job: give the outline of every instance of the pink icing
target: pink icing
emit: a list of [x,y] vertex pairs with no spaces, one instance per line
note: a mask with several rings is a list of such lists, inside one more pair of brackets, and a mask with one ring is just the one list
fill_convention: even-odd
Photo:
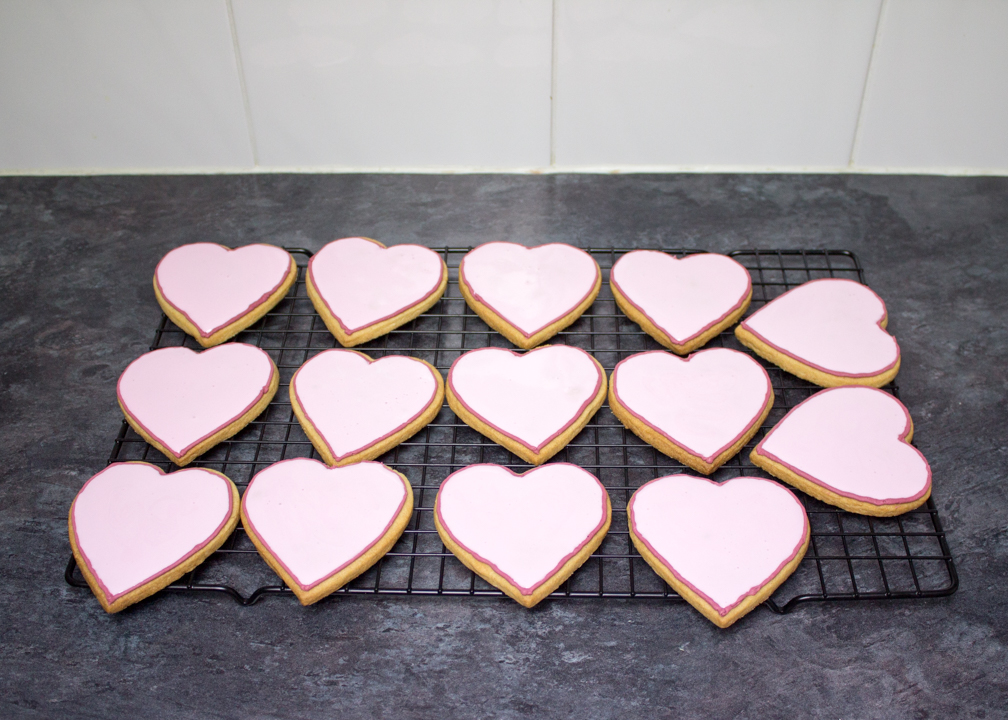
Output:
[[848,386],[820,391],[791,410],[757,445],[758,453],[786,467],[804,478],[842,496],[877,505],[906,503],[921,499],[931,488],[931,470],[924,456],[905,440],[912,427],[908,410],[895,397],[875,388]]
[[246,520],[255,534],[301,589],[307,591],[341,571],[368,551],[388,533],[407,500],[407,493],[402,477],[380,463],[366,462],[339,468],[329,468],[316,460],[297,458],[276,463],[257,473],[247,487],[242,500]]
[[803,364],[832,375],[844,377],[867,377],[882,374],[895,366],[901,354],[895,339],[880,326],[886,315],[885,303],[868,287],[850,280],[828,278],[807,282],[779,296],[743,321],[742,325],[763,342]]
[[747,597],[756,594],[798,555],[808,532],[808,519],[800,502],[792,492],[772,481],[756,477],[737,477],[719,484],[709,480],[687,475],[673,475],[650,481],[635,492],[628,505],[628,512],[634,533],[676,578],[711,605],[723,617]]
[[575,310],[592,292],[600,276],[599,267],[587,252],[559,242],[530,249],[514,243],[492,242],[480,246],[467,254],[460,263],[459,278],[477,299],[514,327],[526,337],[530,337]]
[[695,353],[684,359],[663,351],[652,351],[634,355],[618,363],[612,375],[612,389],[622,405],[636,418],[681,447],[709,463],[737,442],[758,420],[771,396],[772,390],[770,379],[761,365],[746,354],[728,349],[717,348]]
[[198,353],[183,347],[166,348],[146,353],[129,365],[118,379],[117,392],[121,404],[129,416],[152,437],[177,456],[181,456],[203,441],[242,416],[261,400],[267,392],[277,371],[268,354],[256,347],[238,343],[228,343]]
[[440,257],[434,252],[418,245],[400,245],[386,248],[369,239],[354,237],[331,241],[310,259],[308,269],[312,282],[329,311],[348,335],[403,313],[427,299],[436,292],[444,277],[446,271]]
[[677,345],[685,344],[719,323],[742,306],[751,291],[751,280],[748,270],[727,256],[710,253],[692,255],[681,259],[659,251],[640,250],[628,253],[619,259],[612,268],[610,281],[629,302]]
[[457,400],[482,422],[537,453],[574,423],[596,397],[605,379],[604,373],[587,352],[574,347],[554,345],[539,348],[522,354],[502,348],[482,348],[465,353],[455,360],[449,371],[448,383]]
[[155,270],[155,281],[163,298],[195,326],[202,337],[206,338],[251,312],[276,292],[290,272],[292,259],[285,250],[271,245],[257,244],[234,249],[211,243],[195,243],[176,248],[165,255]]
[[108,604],[170,571],[204,548],[222,531],[232,513],[232,492],[229,480],[215,473],[197,468],[185,469],[166,475],[160,468],[146,463],[130,462],[111,465],[88,480],[77,495],[72,507],[74,539],[88,569],[97,581]]
[[294,375],[290,384],[304,412],[335,458],[341,460],[376,444],[401,430],[420,416],[436,398],[438,385],[433,370],[421,361],[406,356],[389,356],[376,360],[351,350],[334,349],[323,352],[309,360]]
[[524,595],[530,595],[584,547],[604,526],[607,516],[607,492],[596,477],[579,467],[565,463],[555,463],[539,467],[519,475],[502,466],[487,464],[469,466],[450,475],[442,484],[438,494],[437,510],[439,522],[454,541],[481,562],[489,565]]

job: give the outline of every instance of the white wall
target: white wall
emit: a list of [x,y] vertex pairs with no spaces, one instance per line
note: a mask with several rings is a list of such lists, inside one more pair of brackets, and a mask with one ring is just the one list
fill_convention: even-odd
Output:
[[170,0],[0,0],[0,173],[328,170],[786,170],[1008,173],[1008,0]]

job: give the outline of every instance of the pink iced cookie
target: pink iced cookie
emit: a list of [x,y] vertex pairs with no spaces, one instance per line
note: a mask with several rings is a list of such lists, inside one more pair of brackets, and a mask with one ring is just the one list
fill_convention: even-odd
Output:
[[729,349],[716,348],[702,351],[682,359],[663,351],[652,351],[634,355],[620,362],[615,368],[610,382],[609,405],[613,412],[627,428],[662,452],[704,474],[710,474],[738,452],[758,430],[773,404],[774,396],[769,377],[761,365],[746,354]]
[[402,245],[389,247],[369,238],[352,237],[331,241],[310,259],[306,279],[307,291],[315,308],[337,340],[345,347],[355,346],[385,334],[415,318],[433,306],[444,293],[448,278],[447,267],[437,253],[418,245]]
[[193,569],[220,547],[234,529],[238,521],[239,501],[237,490],[228,478],[215,471],[199,468],[181,470],[167,475],[157,467],[146,463],[128,462],[111,465],[88,480],[75,498],[69,513],[69,535],[73,553],[79,568],[104,609],[114,613],[157,592]]
[[771,474],[823,501],[856,513],[878,516],[894,516],[916,508],[926,502],[931,492],[931,470],[924,456],[909,444],[913,433],[913,424],[907,409],[892,395],[873,388],[845,387],[820,391],[791,410],[763,439],[751,453],[752,461]]
[[628,253],[617,261],[611,271],[610,284],[615,300],[624,313],[662,345],[681,355],[687,354],[700,347],[739,319],[750,304],[752,293],[751,279],[748,270],[729,257],[711,253],[691,255],[680,259],[660,251],[641,250]]
[[738,477],[721,483],[686,475],[673,475],[654,480],[637,489],[627,506],[631,540],[649,565],[681,596],[719,627],[727,627],[761,603],[793,572],[805,554],[810,537],[809,523],[802,504],[790,491],[772,481],[756,477]]
[[825,387],[852,385],[883,386],[895,377],[900,367],[900,350],[895,338],[886,332],[887,316],[885,303],[869,288],[853,281],[841,279],[821,279],[804,283],[776,298],[743,321],[735,330],[738,340],[761,356],[797,376]]
[[257,473],[246,489],[241,504],[242,523],[259,552],[273,570],[277,572],[304,605],[309,605],[338,589],[365,571],[391,549],[409,522],[413,509],[413,493],[405,476],[379,463],[365,462],[341,468],[329,468],[314,459],[299,458],[279,462]]
[[194,243],[171,250],[158,264],[153,280],[156,297],[166,315],[178,326],[193,337],[204,347],[214,346],[232,337],[261,318],[285,296],[297,277],[297,267],[293,257],[283,249],[265,244],[256,244],[234,249],[211,243]]
[[581,349],[558,345],[542,347],[522,354],[501,348],[482,348],[465,353],[452,364],[448,376],[446,395],[451,409],[467,424],[528,462],[537,465],[548,460],[576,436],[600,407],[606,395],[606,374],[595,359]]
[[329,465],[345,465],[375,458],[412,436],[432,420],[441,408],[444,394],[444,385],[441,375],[434,367],[419,359],[403,356],[389,356],[375,360],[358,351],[335,349],[317,354],[297,370],[290,383],[290,397],[295,415],[315,447]]
[[464,256],[459,269],[459,287],[468,305],[488,324],[517,346],[527,349],[537,346],[574,322],[595,301],[601,286],[601,272],[597,263],[588,253],[568,245],[558,243],[529,248],[514,243],[492,242],[478,247]]
[[146,441],[182,467],[218,443],[234,435],[264,410],[275,394],[279,383],[279,373],[268,354],[256,347],[230,342],[198,353],[183,347],[164,348],[147,353],[131,363],[120,376],[117,387],[118,402],[128,422]]
[[469,466],[450,475],[441,485],[435,505],[435,523],[440,536],[447,547],[465,566],[524,606],[531,608],[561,585],[601,544],[611,523],[611,506],[607,492],[595,476],[574,465],[557,462],[519,475],[502,466],[485,464]]

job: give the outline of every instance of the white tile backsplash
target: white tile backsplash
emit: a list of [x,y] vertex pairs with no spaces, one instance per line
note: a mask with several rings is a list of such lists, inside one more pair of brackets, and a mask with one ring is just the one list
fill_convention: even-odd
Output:
[[555,136],[556,162],[560,165],[679,165],[846,166],[849,160],[879,9],[879,0],[732,0],[669,0],[626,2],[622,0],[559,0],[557,100]]
[[0,173],[330,170],[759,170],[968,172],[1008,173],[1008,0],[0,0]]
[[434,166],[526,167],[550,164],[551,0],[285,0],[234,0],[233,6],[259,158],[261,166],[419,167]]
[[992,0],[887,0],[863,111],[862,124],[855,161],[858,165],[900,168],[929,167],[995,168],[1008,169],[1008,2]]
[[252,156],[225,0],[0,0],[0,171],[38,170],[251,168]]

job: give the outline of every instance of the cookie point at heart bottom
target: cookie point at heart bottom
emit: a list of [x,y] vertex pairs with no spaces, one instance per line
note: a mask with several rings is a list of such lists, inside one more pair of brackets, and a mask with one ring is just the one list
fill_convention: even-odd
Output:
[[673,475],[654,480],[637,489],[627,506],[631,540],[649,565],[679,594],[712,622],[722,628],[727,627],[761,603],[795,570],[806,552],[810,536],[809,524],[804,508],[793,493],[773,481],[755,477],[737,477],[719,484],[709,480],[687,475]]
[[611,523],[611,506],[607,491],[593,475],[575,465],[557,463],[530,470],[521,476],[499,465],[473,465],[454,473],[442,483],[435,506],[435,523],[442,541],[465,566],[525,607],[531,608],[551,593],[581,566],[601,543]]

